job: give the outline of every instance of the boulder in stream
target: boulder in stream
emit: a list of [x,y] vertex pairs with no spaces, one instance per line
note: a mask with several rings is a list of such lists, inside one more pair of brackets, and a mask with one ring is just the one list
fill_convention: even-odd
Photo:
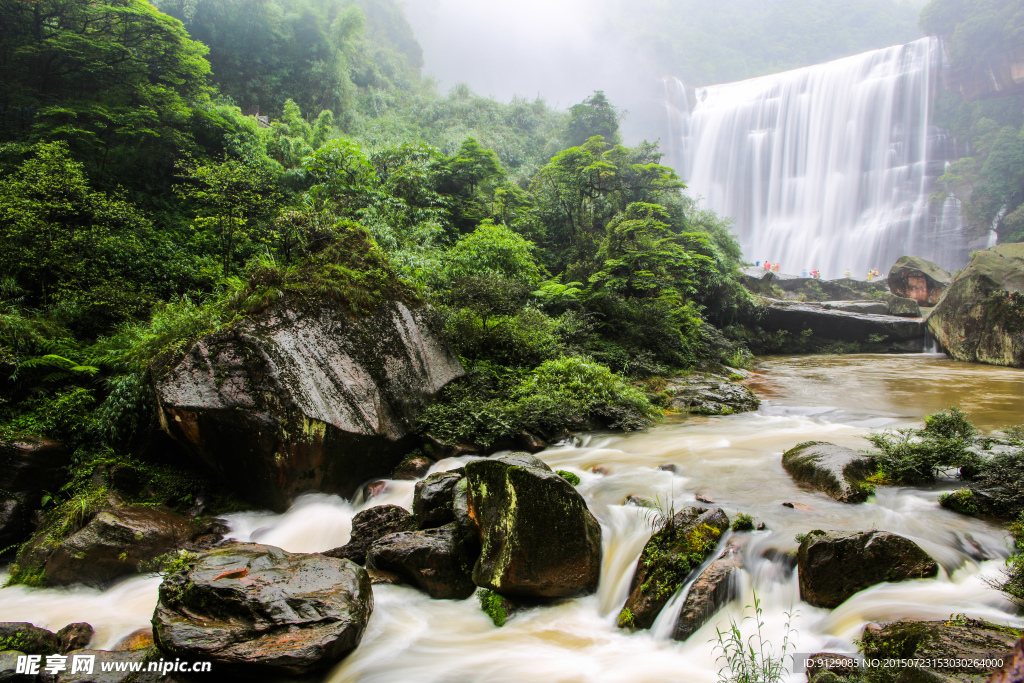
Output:
[[281,512],[302,492],[313,490],[350,496],[367,480],[389,476],[407,453],[420,444],[415,432],[417,417],[444,386],[465,373],[457,357],[427,323],[425,309],[413,309],[398,301],[382,304],[371,314],[354,318],[347,309],[326,303],[314,307],[286,300],[261,314],[199,339],[179,358],[160,358],[151,366],[162,428],[251,501]]
[[578,596],[596,590],[602,557],[601,529],[582,496],[567,480],[550,470],[544,462],[527,453],[515,453],[504,457],[472,461],[466,465],[466,512],[478,530],[482,551],[472,573],[476,585],[510,596],[553,598]]
[[955,360],[976,362],[1024,368],[1024,244],[1003,244],[975,254],[967,268],[958,274],[943,298],[926,319],[928,329],[944,350]]
[[436,599],[465,599],[477,591],[472,576],[472,569],[476,556],[470,556],[457,523],[453,521],[443,527],[392,534],[379,539],[372,544],[367,555],[367,568],[396,574],[407,582],[420,588]]
[[56,633],[60,644],[59,650],[62,654],[66,654],[71,651],[87,647],[95,634],[95,631],[91,624],[84,622],[76,622],[67,625]]
[[46,655],[57,654],[60,649],[60,641],[57,635],[49,630],[37,627],[27,622],[0,622],[0,651],[11,650],[31,655]]
[[759,323],[766,331],[784,331],[792,335],[800,335],[810,330],[811,336],[821,344],[836,342],[860,345],[862,349],[887,350],[897,352],[920,352],[923,348],[925,333],[923,321],[897,316],[862,313],[826,308],[820,304],[812,303],[770,301]]
[[868,624],[860,637],[863,655],[870,659],[893,659],[910,660],[904,669],[891,672],[899,683],[981,683],[988,680],[994,666],[977,665],[985,662],[1012,661],[1015,645],[1023,633],[1018,629],[961,616],[941,621],[924,621],[905,619],[882,625]]
[[684,602],[674,628],[672,637],[676,640],[685,641],[710,619],[714,614],[738,594],[738,587],[736,583],[736,574],[743,566],[738,548],[731,546],[726,548],[725,552],[708,566],[692,584]]
[[650,628],[666,603],[717,546],[722,534],[729,528],[729,519],[720,508],[709,509],[691,506],[668,518],[646,544],[637,563],[631,582],[629,596],[617,620],[618,626],[624,628]]
[[936,264],[914,256],[903,256],[897,260],[890,270],[887,279],[890,291],[898,297],[912,299],[921,306],[935,306],[940,300],[944,291],[952,283],[952,275]]
[[455,485],[465,476],[465,470],[460,468],[456,470],[435,473],[416,483],[414,493],[413,510],[420,529],[439,527],[454,521],[453,498]]
[[938,564],[914,542],[902,536],[883,531],[845,532],[828,532],[815,529],[804,536],[798,549],[798,570],[800,598],[813,605],[830,608],[836,607],[858,592],[877,583],[936,577],[938,571]]
[[901,297],[889,293],[887,300],[887,308],[890,315],[905,317],[921,317],[922,313],[920,305],[914,299]]
[[782,455],[782,465],[795,481],[825,493],[837,501],[850,503],[863,502],[873,490],[865,481],[875,472],[870,459],[867,455],[849,448],[825,442],[802,442]]
[[689,375],[668,380],[664,390],[670,397],[669,408],[682,412],[704,415],[725,415],[756,410],[760,405],[760,401],[747,386],[733,382],[725,377],[708,373],[695,373]]
[[374,605],[368,572],[350,561],[317,554],[288,553],[276,547],[256,544],[239,544],[206,552],[165,578],[159,589],[159,600],[152,619],[155,642],[165,656],[212,660],[215,668],[247,674],[252,680],[273,675],[310,673],[335,665],[358,645]]
[[369,508],[356,514],[352,521],[352,529],[349,542],[343,546],[321,553],[329,557],[346,559],[361,565],[366,564],[368,551],[371,545],[379,539],[392,534],[415,530],[417,526],[413,515],[398,505],[382,505]]

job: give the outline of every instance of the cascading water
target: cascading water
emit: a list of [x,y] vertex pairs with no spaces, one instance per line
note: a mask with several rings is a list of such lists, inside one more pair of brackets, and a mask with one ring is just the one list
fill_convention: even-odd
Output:
[[687,91],[677,82],[666,83],[666,103],[670,114],[668,157],[693,192],[704,197],[708,208],[733,219],[746,259],[779,263],[784,272],[795,273],[816,268],[826,277],[840,277],[849,269],[854,277],[863,277],[869,269],[887,270],[901,255],[917,255],[952,270],[966,263],[968,248],[955,200],[930,202],[930,195],[937,190],[934,181],[951,155],[952,143],[945,131],[929,125],[929,107],[945,60],[939,40],[927,37],[904,46],[896,46],[783,73]]

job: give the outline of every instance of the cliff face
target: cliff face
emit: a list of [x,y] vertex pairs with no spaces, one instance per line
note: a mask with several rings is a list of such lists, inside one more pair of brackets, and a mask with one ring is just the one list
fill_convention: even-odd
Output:
[[373,315],[354,319],[346,312],[325,305],[313,310],[283,303],[264,315],[199,339],[171,368],[153,368],[162,428],[249,499],[281,511],[299,494],[310,489],[350,496],[366,479],[387,475],[416,443],[413,431],[420,412],[447,383],[465,374],[458,359],[425,324],[424,311],[393,302],[380,307]]
[[[944,80],[947,88],[960,92],[965,100],[973,101],[1024,93],[1024,49],[1019,49],[1012,52],[1005,53],[970,68],[965,67],[946,70]],[[949,53],[948,39],[943,37],[944,45]]]

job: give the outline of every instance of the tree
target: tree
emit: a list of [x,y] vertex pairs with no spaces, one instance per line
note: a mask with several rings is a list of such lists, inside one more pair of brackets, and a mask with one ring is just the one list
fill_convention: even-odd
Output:
[[602,136],[608,144],[615,144],[619,142],[618,130],[620,115],[616,108],[612,106],[602,91],[599,90],[579,103],[570,107],[569,118],[564,139],[566,147],[578,147],[594,136]]
[[186,163],[181,166],[186,182],[178,186],[179,193],[196,202],[200,208],[200,216],[196,219],[201,230],[216,233],[223,276],[228,276],[237,247],[267,240],[270,232],[260,235],[258,231],[274,212],[280,199],[271,175],[265,170],[249,166],[235,159],[226,158],[222,161],[202,164]]

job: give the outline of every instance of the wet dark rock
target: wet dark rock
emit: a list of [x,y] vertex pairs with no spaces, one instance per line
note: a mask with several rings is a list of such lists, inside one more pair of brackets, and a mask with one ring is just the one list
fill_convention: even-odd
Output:
[[28,622],[0,622],[0,651],[12,650],[31,655],[44,655],[57,654],[60,649],[60,641],[57,635],[48,630],[37,627]]
[[447,383],[465,374],[457,357],[426,323],[425,309],[410,309],[400,302],[383,304],[372,314],[354,318],[347,309],[326,303],[315,308],[289,302],[196,341],[180,358],[159,358],[152,366],[162,428],[249,500],[282,512],[299,494],[312,489],[351,497],[367,479],[389,476],[405,455],[420,444],[415,431],[420,413]]
[[61,654],[66,654],[72,650],[82,649],[87,647],[95,634],[95,630],[89,623],[83,622],[77,622],[68,625],[58,631],[57,635],[59,642],[59,650]]
[[366,569],[370,579],[371,585],[400,585],[405,583],[402,577],[394,573],[381,570],[371,569]]
[[623,505],[629,505],[633,506],[653,509],[657,509],[657,503],[654,498],[634,495],[631,494],[624,499]]
[[366,564],[368,550],[375,541],[388,535],[417,529],[416,521],[411,513],[398,505],[383,505],[369,508],[356,514],[352,521],[352,529],[349,542],[343,546],[321,553],[327,556],[349,560],[360,565]]
[[[906,619],[889,623],[882,626],[869,624],[861,634],[862,652],[866,658],[918,660],[916,664],[910,663],[903,672],[896,672],[900,683],[932,682],[941,683],[980,683],[988,680],[992,671],[987,667],[972,665],[972,661],[996,660],[1011,661],[1016,644],[1022,635],[1022,630],[963,617],[940,621],[921,621]],[[946,662],[959,664],[959,666],[935,666]]]
[[847,312],[880,315],[889,315],[890,311],[888,305],[882,302],[868,301],[859,301],[831,302],[827,301],[821,303],[824,308]]
[[420,479],[428,474],[430,468],[435,462],[428,457],[421,454],[415,454],[406,457],[396,468],[392,476],[393,479],[400,480],[416,480]]
[[695,498],[698,502],[711,505],[715,504],[714,500],[707,496],[701,495],[696,495]]
[[727,378],[707,373],[695,373],[688,376],[669,379],[664,390],[670,397],[670,408],[682,412],[705,415],[725,415],[756,410],[761,403],[748,387],[731,381]]
[[618,626],[624,628],[650,628],[657,616],[668,601],[698,567],[715,549],[721,536],[729,527],[729,519],[720,508],[711,509],[692,507],[682,510],[664,524],[647,542],[636,565],[631,583],[629,596],[617,620]]
[[853,503],[864,501],[873,490],[865,481],[875,472],[868,456],[852,449],[825,442],[802,442],[782,455],[782,465],[795,481],[822,492],[840,502]]
[[673,474],[678,473],[679,469],[677,465],[672,463],[665,464],[659,465],[657,469],[660,471],[667,471],[673,473]]
[[742,567],[739,550],[734,547],[728,547],[723,554],[712,562],[691,585],[676,622],[673,633],[673,639],[681,641],[685,641],[710,619],[714,614],[738,594],[738,587],[736,583],[736,574]]
[[69,463],[70,454],[61,443],[41,437],[27,437],[0,443],[0,470],[3,474],[3,482],[0,488],[0,549],[9,547],[25,540],[31,534],[33,513],[41,508],[43,491],[57,491],[65,483],[67,476],[64,466]]
[[995,454],[973,473],[960,490],[941,495],[939,501],[942,506],[964,514],[1000,517],[1008,520],[1017,518],[1024,510],[1024,451],[1016,448],[1013,452]]
[[390,488],[388,482],[384,480],[379,480],[365,484],[362,489],[362,494],[363,500],[368,500],[381,495],[387,491]]
[[1003,659],[1003,666],[994,672],[989,683],[1024,683],[1024,638],[1020,638],[1015,644],[1012,652],[1012,656],[1008,659]]
[[529,453],[536,453],[545,450],[548,444],[542,439],[530,433],[522,432],[516,438],[516,448]]
[[464,476],[466,471],[462,468],[455,470],[435,473],[416,483],[413,504],[413,511],[420,529],[439,527],[456,520],[452,506],[454,489],[456,485]]
[[138,629],[120,639],[111,649],[113,651],[132,651],[145,650],[155,645],[154,642],[153,632],[151,627]]
[[374,604],[368,572],[352,562],[319,554],[293,554],[268,545],[239,544],[203,553],[190,565],[166,576],[159,589],[159,599],[153,618],[155,643],[165,656],[212,660],[214,669],[234,670],[254,677],[275,674],[303,674],[328,668],[342,659],[358,645]]
[[798,335],[810,329],[813,337],[821,342],[837,342],[861,344],[893,351],[919,352],[923,349],[924,323],[919,320],[889,315],[858,313],[825,308],[819,304],[775,301],[770,301],[758,323],[767,331],[785,331],[792,335]]
[[902,256],[891,268],[887,279],[891,293],[895,296],[914,300],[919,306],[935,306],[940,300],[944,291],[952,283],[952,275],[936,264],[913,256]]
[[914,299],[901,297],[889,293],[887,300],[888,314],[903,317],[921,317],[922,313],[920,305]]
[[466,465],[467,495],[467,514],[477,528],[482,550],[471,574],[476,585],[510,596],[533,597],[571,597],[596,590],[601,562],[601,528],[578,491],[567,481],[534,456],[523,452],[503,457],[470,462]]
[[476,558],[468,554],[457,524],[453,522],[441,527],[393,534],[374,542],[367,555],[367,565],[369,569],[390,572],[402,577],[405,581],[420,588],[436,599],[465,599],[476,591],[472,576],[472,565]]
[[798,574],[801,599],[815,606],[835,608],[856,593],[875,584],[919,578],[935,577],[939,571],[936,562],[915,543],[907,538],[886,531],[844,532],[829,532],[814,530],[804,537],[798,549]]
[[944,350],[954,359],[1015,367],[1024,367],[1024,244],[1003,244],[975,254],[967,268],[958,274],[943,298],[926,319],[928,329]]
[[163,507],[138,505],[98,511],[81,529],[51,547],[44,529],[29,544],[35,546],[23,549],[17,560],[22,569],[29,568],[29,562],[43,568],[42,585],[66,585],[78,583],[101,587],[123,576],[148,570],[153,562],[161,556],[178,550],[192,548],[191,541],[199,529],[195,523]]

